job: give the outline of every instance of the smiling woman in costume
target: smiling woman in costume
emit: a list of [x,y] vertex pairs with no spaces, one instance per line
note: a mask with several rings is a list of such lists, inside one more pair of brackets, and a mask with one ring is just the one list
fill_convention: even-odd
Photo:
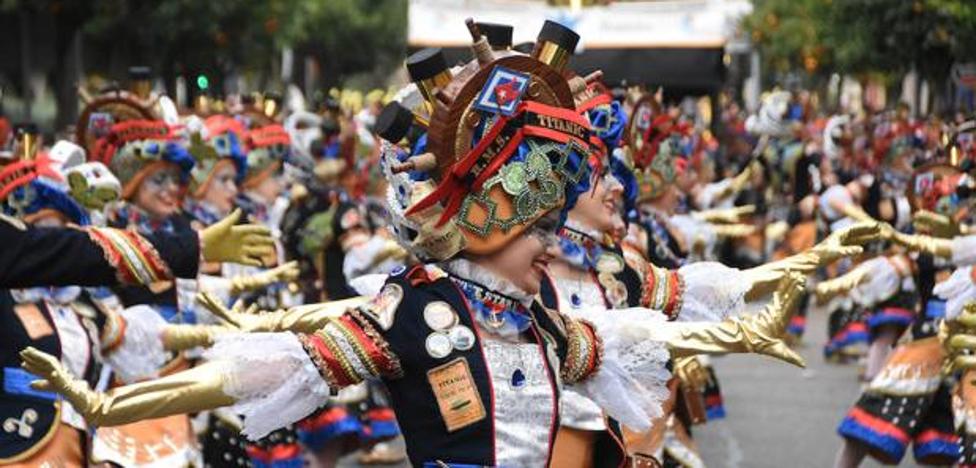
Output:
[[558,420],[561,386],[573,385],[622,424],[645,431],[666,396],[667,359],[699,353],[751,352],[790,357],[779,337],[803,287],[802,278],[788,274],[764,312],[711,324],[667,322],[662,314],[644,309],[623,309],[612,315],[581,310],[575,319],[545,308],[534,299],[549,262],[557,253],[555,233],[580,192],[589,189],[588,142],[569,129],[590,128],[575,110],[570,86],[559,72],[575,47],[576,34],[547,21],[533,55],[496,58],[478,49],[478,59],[455,71],[429,69],[421,88],[432,100],[427,150],[435,157],[432,177],[421,182],[391,174],[391,206],[401,239],[421,258],[438,261],[392,275],[372,302],[335,314],[328,305],[313,305],[265,315],[239,315],[213,306],[249,333],[220,336],[203,366],[155,380],[98,393],[66,375],[56,360],[33,349],[21,353],[28,369],[46,378],[38,387],[59,391],[95,424],[108,425],[229,405],[244,416],[246,435],[253,438],[302,418],[324,403],[332,391],[379,376],[390,390],[412,464],[419,466],[543,466],[549,461]]

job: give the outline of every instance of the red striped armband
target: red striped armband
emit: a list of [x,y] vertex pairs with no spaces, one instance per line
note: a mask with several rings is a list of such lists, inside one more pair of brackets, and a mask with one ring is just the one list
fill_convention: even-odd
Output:
[[351,309],[340,317],[329,321],[318,331],[308,334],[299,334],[299,340],[322,376],[332,388],[337,390],[374,377],[395,378],[402,376],[403,372],[399,360],[390,348],[388,344],[369,322],[355,309]]
[[150,242],[134,231],[108,228],[89,227],[85,229],[92,241],[102,249],[105,259],[116,271],[116,275],[119,281],[124,284],[133,284],[148,285],[158,282],[172,279],[173,276],[168,266]]
[[641,299],[641,306],[648,308],[662,311],[670,320],[675,320],[681,309],[685,287],[684,280],[677,270],[670,270],[657,267],[649,264],[645,275]]

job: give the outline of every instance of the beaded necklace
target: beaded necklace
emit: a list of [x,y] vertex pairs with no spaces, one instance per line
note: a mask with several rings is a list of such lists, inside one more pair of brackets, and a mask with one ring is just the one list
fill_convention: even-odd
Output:
[[479,322],[485,325],[492,331],[504,337],[512,337],[526,331],[531,326],[532,318],[528,311],[518,300],[490,289],[479,283],[450,274],[449,276],[459,288],[467,300],[468,304],[475,313]]

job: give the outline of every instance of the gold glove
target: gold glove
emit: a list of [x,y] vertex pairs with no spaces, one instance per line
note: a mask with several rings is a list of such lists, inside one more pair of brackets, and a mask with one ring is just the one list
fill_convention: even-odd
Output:
[[754,172],[760,167],[758,163],[754,160],[752,160],[741,173],[735,176],[731,185],[732,190],[730,194],[736,194],[742,191],[749,182],[752,177]]
[[976,369],[976,303],[970,303],[964,306],[962,313],[956,319],[943,321],[940,325],[939,338],[947,355],[944,371],[949,372]]
[[202,305],[231,326],[242,332],[274,332],[289,331],[297,333],[312,333],[324,326],[326,322],[340,316],[347,310],[365,304],[369,299],[359,296],[342,300],[299,306],[288,309],[273,312],[257,313],[256,308],[252,308],[247,311],[243,311],[239,304],[231,309],[226,308],[219,299],[208,293],[203,293],[197,296],[197,301]]
[[192,349],[198,347],[207,347],[212,346],[217,337],[224,334],[238,332],[234,328],[217,325],[202,325],[176,324],[164,326],[162,338],[164,350],[176,352]]
[[721,200],[738,193],[742,191],[749,182],[753,173],[759,165],[754,159],[740,173],[735,176],[730,184],[723,190],[719,192],[716,198],[717,200]]
[[822,305],[827,303],[836,296],[847,293],[862,284],[870,280],[870,276],[866,268],[856,268],[851,271],[839,277],[819,283],[815,288],[815,292],[818,305]]
[[913,235],[905,234],[891,229],[885,234],[895,243],[902,246],[911,251],[917,251],[931,254],[938,257],[948,258],[952,258],[952,241],[949,239],[942,239],[925,235]]
[[235,209],[232,213],[220,221],[204,229],[200,233],[203,257],[207,262],[225,262],[238,263],[251,266],[263,266],[262,259],[274,255],[274,242],[267,227],[253,224],[236,225],[241,215],[240,209]]
[[917,230],[931,233],[933,236],[941,238],[951,238],[957,236],[966,234],[969,229],[966,226],[956,222],[947,216],[929,211],[923,210],[913,214],[913,225]]
[[259,290],[273,284],[286,282],[295,280],[300,273],[297,261],[291,261],[282,265],[253,275],[241,276],[235,277],[231,279],[231,294],[236,295],[243,292]]
[[756,205],[745,205],[724,209],[711,209],[692,213],[692,216],[700,220],[712,223],[732,224],[740,222],[740,217],[755,213]]
[[31,384],[33,388],[43,391],[53,391],[61,394],[82,414],[88,423],[94,426],[109,426],[125,424],[146,419],[203,411],[233,404],[235,400],[223,392],[226,375],[220,362],[211,362],[155,380],[119,387],[104,393],[95,392],[82,380],[74,378],[62,366],[57,358],[33,348],[29,347],[20,353],[23,368],[43,378]]
[[846,204],[839,207],[839,211],[847,217],[859,222],[877,223],[878,221],[865,212],[859,205],[853,204]]
[[859,255],[863,250],[861,245],[879,239],[881,234],[881,223],[858,223],[833,233],[820,243],[805,251],[778,261],[768,263],[745,271],[751,279],[753,284],[751,289],[747,292],[746,301],[751,302],[767,295],[775,288],[787,270],[803,274],[812,273],[816,268],[827,265],[840,258]]
[[756,232],[756,227],[752,225],[742,224],[712,224],[711,226],[717,236],[721,237],[730,238],[746,237]]
[[789,224],[784,221],[778,221],[766,225],[765,232],[765,236],[767,240],[777,242],[781,241],[790,230]]
[[[718,323],[691,322],[687,323],[674,323],[660,329],[671,349],[672,357],[677,358],[699,354],[752,353],[767,355],[801,367],[805,367],[804,359],[790,349],[781,338],[805,288],[805,278],[800,274],[788,272],[783,279],[771,302],[762,313],[751,315],[728,318]],[[656,340],[662,335],[655,335]]]
[[674,359],[674,375],[680,379],[682,383],[691,388],[698,390],[704,389],[710,379],[707,371],[696,356],[688,356]]

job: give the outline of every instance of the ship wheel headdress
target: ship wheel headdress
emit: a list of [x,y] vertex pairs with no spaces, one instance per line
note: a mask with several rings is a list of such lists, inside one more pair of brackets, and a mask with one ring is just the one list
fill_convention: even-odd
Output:
[[674,181],[686,162],[682,157],[681,150],[674,138],[685,134],[687,129],[661,110],[661,106],[652,94],[643,94],[635,104],[625,134],[625,138],[630,158],[634,166],[638,187],[638,200],[654,199],[664,193],[664,189]]
[[[408,165],[415,174],[405,180],[402,173],[391,176],[392,206],[403,206],[402,217],[422,242],[412,241],[426,256],[443,260],[463,250],[475,254],[488,254],[502,247],[543,216],[562,209],[562,214],[575,203],[576,196],[589,187],[590,125],[576,110],[573,96],[587,87],[583,78],[566,79],[563,72],[580,36],[562,25],[549,21],[544,24],[532,55],[494,52],[473,21],[467,22],[474,40],[475,60],[451,70],[439,49],[425,49],[410,56],[405,64],[430,116],[423,142],[408,151],[414,154]],[[399,111],[405,117],[389,120],[399,122],[401,129],[413,119]],[[403,165],[397,158],[385,157],[385,166]],[[394,155],[399,152],[384,150],[384,154]]]

